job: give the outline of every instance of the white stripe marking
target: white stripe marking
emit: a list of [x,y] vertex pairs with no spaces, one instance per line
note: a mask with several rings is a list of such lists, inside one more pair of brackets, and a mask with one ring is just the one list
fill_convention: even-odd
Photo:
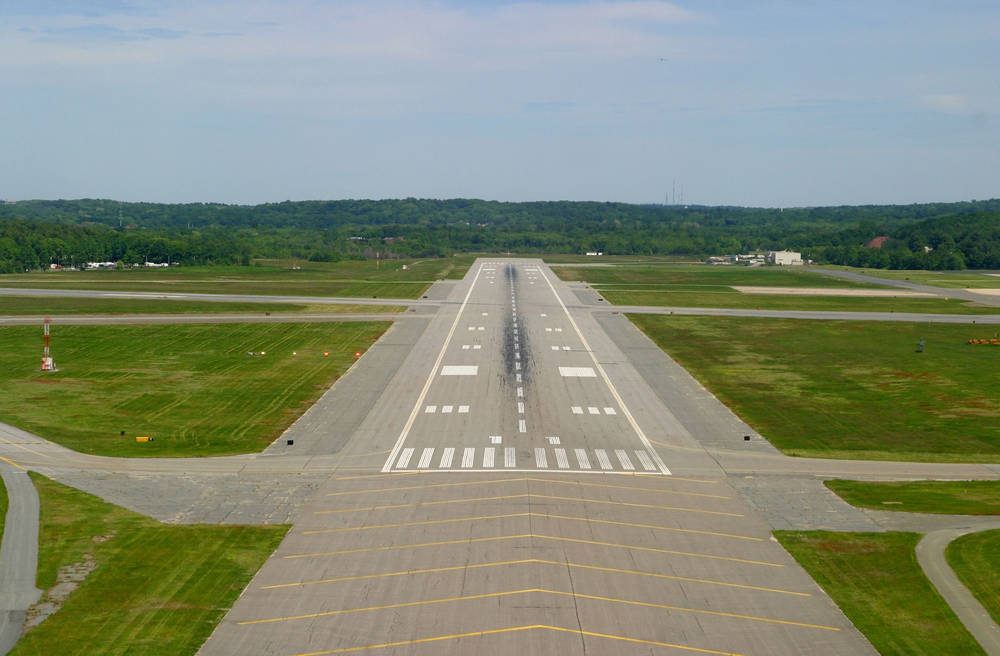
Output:
[[491,435],[490,437],[489,435],[490,442],[493,444],[501,444],[502,442],[502,436],[498,435]]
[[483,462],[482,466],[485,468],[494,468],[494,447],[485,447],[483,455]]
[[647,471],[655,471],[655,465],[647,453],[641,450],[635,450],[635,454],[640,462],[643,468]]
[[461,465],[462,468],[471,468],[474,463],[474,448],[464,448],[463,455]]
[[520,434],[521,433],[525,433],[526,431],[526,423],[524,419],[520,419],[518,425]]
[[522,402],[518,402],[518,413],[520,414],[524,414],[524,403]]
[[472,346],[473,350],[479,350],[483,347],[481,345],[477,344]]
[[454,454],[454,448],[450,447],[444,449],[441,459],[439,463],[439,468],[449,468],[451,467]]
[[621,449],[616,449],[615,453],[619,461],[624,469],[630,471],[634,470],[634,466],[629,457],[626,451]]
[[546,439],[549,443],[551,445],[559,445],[560,443],[560,438],[557,436],[547,436]]
[[468,350],[470,349],[470,345],[466,344],[461,346],[462,350]]
[[580,468],[588,470],[591,469],[591,466],[588,455],[585,449],[575,449],[574,451],[577,459],[579,463]]
[[478,374],[478,365],[446,365],[441,367],[440,376],[474,376]]
[[573,406],[571,409],[572,413],[580,415],[584,413],[582,407],[578,406]]
[[409,461],[413,454],[414,450],[413,448],[406,448],[402,450],[399,460],[396,467],[402,469],[407,467]]
[[556,351],[560,351],[559,346],[555,345],[553,345],[552,347],[551,345],[551,350]]
[[451,405],[445,405],[441,407],[441,412],[444,414],[452,413],[455,406]]
[[435,448],[425,448],[422,453],[418,462],[417,467],[420,468],[425,468],[429,467]]
[[[552,328],[550,327],[546,327],[545,330],[547,332],[552,332]],[[544,316],[546,315],[541,315]]]
[[569,346],[562,346],[562,350],[565,351],[570,351],[571,349],[571,347]]
[[539,468],[548,468],[547,458],[545,449],[537,446],[534,450],[536,465]]
[[427,405],[425,409],[425,413],[430,414],[436,413],[437,409],[437,405]]
[[509,468],[516,466],[516,461],[515,448],[511,447],[505,447],[505,457],[504,466]]
[[569,463],[565,449],[559,448],[555,448],[554,451],[556,457],[557,465],[560,469],[565,469],[569,467]]
[[516,373],[516,382],[518,383],[522,383],[522,374],[518,373],[517,375]]
[[604,411],[606,415],[615,415],[617,414],[616,410],[612,407],[604,407]]
[[485,329],[485,327],[484,326],[480,326],[476,329],[479,331],[484,331]]
[[561,328],[555,328],[555,332],[563,332],[563,329]]
[[599,408],[590,406],[592,407],[587,408],[589,414],[592,415],[598,415],[601,413],[600,412]]
[[596,375],[593,368],[589,367],[569,367],[559,366],[559,374],[564,377],[585,377],[587,378],[596,377]]
[[523,387],[517,387],[517,395],[519,398],[523,398],[524,394],[524,392]]
[[604,449],[595,449],[595,454],[602,469],[608,470],[612,469],[612,465],[608,456]]
[[458,408],[458,413],[461,414],[465,414],[469,412],[469,405],[460,405]]

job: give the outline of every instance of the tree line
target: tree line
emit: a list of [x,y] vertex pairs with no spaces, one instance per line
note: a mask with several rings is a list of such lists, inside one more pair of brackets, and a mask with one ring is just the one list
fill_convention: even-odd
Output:
[[[95,261],[113,261],[131,264],[149,261],[194,264],[248,264],[252,258],[293,257],[323,261],[364,257],[374,252],[417,257],[442,256],[462,252],[573,253],[596,251],[613,254],[706,256],[761,250],[797,250],[819,262],[888,268],[1000,268],[1000,200],[885,206],[852,206],[805,208],[763,208],[645,205],[570,201],[513,203],[466,199],[436,200],[407,198],[390,200],[290,201],[257,205],[126,203],[99,199],[28,201],[0,205],[0,273]],[[878,235],[890,238],[881,249],[862,248],[864,243]]]

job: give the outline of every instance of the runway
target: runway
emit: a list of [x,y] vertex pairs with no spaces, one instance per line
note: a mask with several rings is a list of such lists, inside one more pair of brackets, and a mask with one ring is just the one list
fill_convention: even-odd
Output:
[[629,362],[590,311],[567,304],[573,293],[538,260],[479,260],[434,317],[342,451],[342,464],[299,515],[292,530],[200,651],[201,655],[296,655],[365,652],[403,654],[702,653],[715,654],[864,654],[875,652],[805,572],[770,537],[770,526],[730,487],[725,474]]

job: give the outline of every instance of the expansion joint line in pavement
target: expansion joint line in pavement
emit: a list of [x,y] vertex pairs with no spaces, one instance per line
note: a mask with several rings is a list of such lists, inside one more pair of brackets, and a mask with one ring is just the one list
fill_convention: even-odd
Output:
[[[732,498],[730,496],[685,491],[660,489],[637,486],[619,485],[603,483],[594,483],[579,481],[570,481],[553,478],[546,478],[522,476],[513,478],[494,478],[475,481],[467,481],[370,489],[354,490],[326,493],[327,497],[351,496],[372,493],[407,491],[421,489],[452,487],[465,487],[478,485],[516,483],[521,482],[535,482],[547,484],[564,485],[618,489],[659,494],[668,494],[719,499],[723,500]],[[683,481],[688,479],[672,477],[668,479],[657,480]]]
[[340,609],[290,616],[241,621],[236,624],[242,626],[311,619],[356,613],[387,610],[428,605],[500,598],[528,594],[537,594],[570,597],[575,601],[584,600],[641,607],[683,613],[687,613],[790,626],[827,631],[840,631],[839,627],[721,611],[670,605],[658,603],[616,598],[570,591],[552,590],[541,588],[528,588],[516,590],[450,597],[347,609]]
[[599,504],[639,508],[722,516],[738,518],[745,516],[740,513],[706,510],[695,508],[680,507],[613,501],[608,500],[525,493],[520,494],[487,497],[467,498],[422,502],[407,504],[399,504],[342,509],[332,509],[313,511],[318,515],[337,514],[406,508],[489,501],[503,501],[517,499],[535,499],[565,501],[573,501],[582,503]]
[[605,370],[598,360],[592,348],[552,283],[544,272],[539,269],[539,273],[549,287],[573,328],[589,356],[595,368],[603,380],[622,411],[628,422],[659,469],[664,474],[669,475],[670,471],[662,460],[638,423],[625,402],[613,384]]
[[528,564],[549,565],[573,569],[579,569],[609,573],[653,578],[766,592],[806,597],[811,597],[811,593],[700,578],[666,574],[569,562],[532,558],[528,559],[494,562],[465,564],[454,566],[407,570],[296,582],[261,586],[261,590],[290,588],[364,580],[421,575]]
[[651,640],[586,631],[579,629],[568,628],[546,625],[526,625],[499,629],[493,629],[393,642],[302,653],[294,656],[322,656],[361,651],[424,644],[473,637],[478,638],[494,635],[534,630],[545,630],[572,634],[584,637],[592,637],[646,645],[664,647],[704,654],[723,656],[741,656],[736,653]]
[[483,269],[481,264],[470,285],[467,293],[459,309],[424,385],[401,433],[382,468],[382,473],[390,471],[423,405],[427,394],[442,361],[467,304]]

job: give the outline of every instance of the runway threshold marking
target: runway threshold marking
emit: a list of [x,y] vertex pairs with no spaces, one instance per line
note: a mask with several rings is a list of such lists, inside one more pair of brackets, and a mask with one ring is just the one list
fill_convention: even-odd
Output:
[[[591,483],[579,481],[569,481],[552,478],[522,477],[512,478],[501,478],[456,482],[369,489],[327,493],[325,496],[331,497],[372,493],[403,491],[444,487],[452,487],[523,482],[537,482],[549,484],[570,485],[630,490],[667,494],[672,494],[720,499],[729,499],[729,496],[670,490],[663,490],[638,486]],[[673,481],[682,479],[672,478],[667,480]]]
[[324,656],[343,653],[431,643],[435,642],[473,637],[480,637],[524,631],[537,630],[546,630],[568,633],[588,637],[593,637],[676,649],[720,656],[742,656],[734,652],[728,652],[664,642],[592,632],[582,630],[545,625],[527,625],[500,629],[483,630],[459,634],[446,635],[361,646],[309,652],[293,656]]
[[813,596],[810,593],[752,585],[732,583],[717,580],[666,574],[569,562],[530,558],[518,560],[481,563],[423,569],[409,570],[304,581],[260,586],[264,590],[291,588],[315,585],[374,579],[448,572],[526,564],[537,564],[629,575],[710,585],[807,597]]
[[[534,493],[519,494],[472,498],[465,498],[402,504],[398,504],[342,509],[333,509],[313,511],[316,515],[337,514],[407,508],[487,501],[495,501],[519,499],[539,499],[569,501],[585,503],[610,505],[702,514],[715,515],[740,518],[744,514],[721,511],[706,510],[695,508],[678,507],[617,501],[538,494]],[[492,449],[488,449],[488,455],[492,458]]]
[[548,595],[570,597],[576,600],[580,599],[688,613],[721,617],[831,631],[841,631],[838,627],[759,616],[641,601],[593,595],[570,591],[554,590],[542,588],[527,588],[524,589],[403,602],[375,606],[333,610],[290,616],[241,621],[235,624],[241,626],[301,620],[355,613],[397,609],[410,607],[498,598],[534,593]]
[[771,562],[708,554],[634,545],[623,544],[592,540],[539,534],[519,534],[519,535],[491,538],[471,539],[409,545],[378,547],[370,547],[366,549],[356,549],[286,556],[286,558],[318,557],[354,553],[361,551],[378,551],[436,545],[519,538],[525,538],[582,544],[667,554],[754,565],[774,567],[784,567],[784,564]]
[[647,437],[597,358],[592,348],[572,316],[547,275],[542,271],[538,271],[552,292],[582,344],[584,349],[589,355],[596,370],[607,386],[622,412],[659,470],[665,475],[669,475],[670,471],[657,453]]
[[477,282],[483,271],[481,264],[472,281],[441,348],[415,404],[406,422],[383,467],[381,472],[389,472],[413,425],[426,398],[428,392],[441,366],[443,359]]

